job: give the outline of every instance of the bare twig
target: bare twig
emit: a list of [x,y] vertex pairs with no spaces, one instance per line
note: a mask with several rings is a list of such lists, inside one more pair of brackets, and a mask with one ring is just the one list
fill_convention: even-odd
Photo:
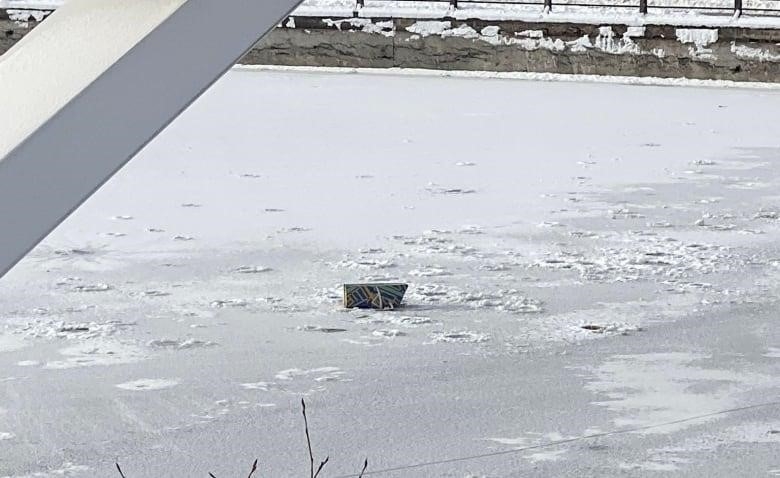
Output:
[[257,469],[258,459],[256,459],[253,464],[252,468],[248,476],[248,478],[251,478]]
[[[321,472],[329,461],[329,455],[321,462],[315,472],[314,462],[314,458],[311,441],[306,410],[306,404],[304,399],[301,399],[302,413],[304,418],[305,432],[307,442],[307,446],[310,460],[310,478],[318,478]],[[258,468],[258,459],[255,459],[251,469],[247,478],[252,478],[257,470]],[[368,460],[366,457],[362,470],[357,478],[362,478],[368,467]],[[121,478],[126,478],[118,462],[114,464]],[[217,478],[212,472],[208,472],[209,478]]]
[[304,416],[305,431],[310,461],[310,478],[316,478],[330,459],[327,457],[321,462],[315,473],[314,464],[314,458],[312,449],[307,417],[306,412],[306,406],[304,398],[301,399],[303,418]]
[[310,460],[310,478],[314,478],[315,475],[314,470],[314,460],[311,443],[306,412],[306,406],[305,401],[302,397],[301,401],[302,407],[302,413],[304,418],[305,428],[305,432]]
[[329,456],[327,457],[326,457],[324,461],[321,462],[315,474],[314,473],[314,478],[317,478],[319,474],[325,465],[329,460]]

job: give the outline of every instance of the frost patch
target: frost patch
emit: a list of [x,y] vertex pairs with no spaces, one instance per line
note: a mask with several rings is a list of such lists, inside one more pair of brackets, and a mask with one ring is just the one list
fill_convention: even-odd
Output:
[[303,325],[305,326],[300,326],[296,328],[298,330],[308,332],[336,333],[346,332],[348,329],[338,328],[326,327],[310,325]]
[[614,422],[617,427],[649,426],[677,422],[666,426],[640,432],[645,433],[668,433],[686,428],[702,421],[716,419],[712,417],[690,422],[678,423],[684,419],[731,408],[745,392],[758,393],[761,388],[774,386],[773,377],[749,372],[707,368],[701,364],[711,357],[704,355],[678,352],[635,355],[617,355],[608,360],[594,371],[595,379],[587,385],[587,389],[602,396],[604,400],[593,403],[621,414]]
[[173,387],[180,383],[176,380],[154,379],[139,379],[137,380],[131,381],[116,385],[117,388],[133,391],[150,391],[166,389]]
[[9,352],[19,350],[27,346],[27,345],[23,339],[17,337],[6,335],[0,335],[0,353],[5,352]]
[[[432,324],[433,322],[430,317],[418,316],[399,316],[395,314],[377,313],[378,314],[367,315],[363,315],[356,320],[355,322],[359,324],[391,324],[407,328],[414,328]],[[383,336],[387,336],[386,331],[377,331]],[[398,335],[403,333],[399,331],[394,331],[393,334]],[[375,333],[374,335],[380,335]]]
[[104,366],[126,364],[138,362],[148,358],[138,346],[112,341],[102,341],[96,344],[89,342],[60,350],[60,354],[66,357],[64,360],[48,362],[44,365],[44,369],[53,369],[57,370],[93,366]]
[[407,334],[397,329],[382,329],[373,331],[372,335],[389,339],[406,336]]
[[477,191],[473,189],[465,188],[444,187],[434,183],[429,183],[426,190],[433,194],[452,195],[474,194]]
[[103,283],[94,284],[78,285],[73,287],[74,292],[103,292],[111,290],[111,286],[107,284]]
[[243,299],[225,299],[221,300],[215,300],[210,303],[210,307],[215,308],[240,307],[245,307],[249,305],[247,301]]
[[440,267],[434,267],[425,267],[418,269],[413,269],[407,274],[414,277],[433,277],[448,276],[452,274],[445,269]]
[[771,346],[763,356],[769,358],[780,358],[780,348],[772,347]]
[[565,449],[560,449],[558,450],[554,450],[538,452],[527,455],[526,458],[530,461],[535,463],[540,462],[554,462],[563,459],[563,455],[569,450]]
[[280,388],[275,382],[271,382],[259,381],[261,382],[245,383],[240,384],[241,387],[247,390],[251,390],[268,391],[280,389]]
[[461,305],[472,309],[489,309],[517,314],[529,314],[538,313],[543,310],[543,302],[523,296],[517,289],[503,289],[489,292],[475,291],[465,291],[437,284],[427,284],[411,288],[408,294],[411,300],[422,303],[445,304]]
[[430,334],[431,344],[444,343],[482,343],[490,340],[490,335],[485,333],[469,331],[456,331],[446,332],[438,331]]
[[[109,337],[114,335],[126,328],[135,324],[116,321],[102,322],[69,322],[52,319],[23,319],[16,321],[11,321],[10,324],[15,326],[14,334],[20,335],[26,338],[32,338],[78,340],[85,340]],[[0,339],[0,352],[2,349],[2,343]]]
[[148,342],[147,346],[154,348],[165,348],[178,350],[182,350],[215,346],[217,345],[215,342],[192,339],[179,340],[171,339],[156,339]]
[[[404,245],[413,246],[419,246],[418,252],[422,254],[438,253],[447,254],[454,254],[462,256],[472,256],[477,255],[477,251],[474,247],[467,245],[454,243],[452,239],[446,236],[450,235],[450,231],[440,231],[433,230],[424,232],[419,237],[399,236],[394,236],[394,239],[402,240]],[[479,234],[479,230],[470,230],[472,231],[463,230],[462,234]]]
[[[278,372],[274,377],[278,380],[293,381],[295,378],[307,376],[314,374],[324,374],[318,378],[327,377],[338,377],[344,374],[338,367],[321,367],[320,368],[308,369],[302,369],[296,368],[283,370]],[[322,379],[317,381],[323,381]]]
[[245,274],[256,274],[268,272],[272,271],[272,269],[268,267],[260,266],[240,266],[235,269],[235,272]]
[[391,260],[385,260],[365,258],[361,258],[357,260],[350,260],[346,259],[338,262],[333,262],[327,263],[331,268],[352,270],[357,269],[384,269],[396,267],[396,264]]
[[[486,439],[500,444],[522,448],[532,446],[538,446],[578,438],[574,436],[565,436],[558,432],[543,433],[535,432],[526,432],[525,435],[512,438],[488,438]],[[549,461],[556,461],[568,450],[563,449],[559,450],[545,451],[527,455],[526,458],[534,462]]]
[[60,477],[83,476],[89,476],[92,474],[86,475],[86,473],[92,471],[89,467],[81,465],[77,465],[70,462],[67,462],[62,464],[60,468],[50,470],[42,472],[37,472],[25,475],[6,476],[5,478],[43,478]]
[[632,471],[641,471],[664,472],[668,472],[675,471],[679,469],[677,465],[673,463],[661,463],[652,461],[648,461],[643,463],[623,463],[619,465],[620,470]]
[[576,271],[583,279],[595,281],[616,282],[625,282],[656,277],[668,280],[680,280],[692,273],[710,273],[728,270],[734,260],[726,247],[699,243],[684,243],[651,236],[646,238],[641,242],[627,238],[623,240],[625,244],[621,247],[610,247],[595,251],[566,250],[551,254],[547,258],[536,261],[535,266],[544,268]]

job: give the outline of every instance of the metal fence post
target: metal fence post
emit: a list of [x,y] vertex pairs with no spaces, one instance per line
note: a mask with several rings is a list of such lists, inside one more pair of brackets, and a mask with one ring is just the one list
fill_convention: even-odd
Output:
[[544,0],[544,10],[545,12],[549,12],[552,11],[552,0]]
[[743,4],[742,0],[735,0],[734,11],[734,16],[738,17],[742,15]]
[[450,4],[453,9],[457,9],[458,7],[458,0],[450,0]]
[[[647,14],[648,12],[648,0],[640,0],[639,5],[639,10],[641,14]],[[736,0],[734,1],[738,1],[740,0]]]
[[357,6],[362,8],[363,7],[365,6],[365,0],[357,0]]

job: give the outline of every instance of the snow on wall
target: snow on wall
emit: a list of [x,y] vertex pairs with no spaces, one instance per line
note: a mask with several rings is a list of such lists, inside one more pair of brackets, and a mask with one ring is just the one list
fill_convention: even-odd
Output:
[[447,30],[451,29],[451,21],[418,21],[411,26],[406,28],[407,31],[425,37],[432,35],[441,35]]
[[745,45],[737,45],[736,42],[732,42],[731,51],[733,53],[739,58],[762,61],[780,61],[780,54],[776,54],[759,48],[752,47]]
[[686,44],[691,42],[697,46],[703,47],[718,42],[718,29],[699,29],[679,28],[674,31],[679,42]]
[[[661,16],[653,15],[616,18],[614,22],[583,23],[581,16],[574,25],[563,27],[558,23],[568,16],[556,11],[537,20],[546,22],[543,30],[523,22],[500,22],[458,19],[464,9],[449,17],[429,18],[424,16],[368,18],[377,6],[390,3],[376,1],[358,12],[358,16],[339,17],[340,11],[325,17],[300,16],[300,9],[278,24],[281,30],[298,29],[298,34],[283,34],[277,39],[272,35],[266,45],[255,49],[245,63],[311,66],[434,68],[573,73],[623,74],[751,81],[778,77],[780,58],[780,31],[774,36],[770,30],[762,30],[759,36],[743,29],[742,19],[730,19],[728,26],[710,27],[679,21],[682,17],[667,16],[679,22],[671,25],[657,21]],[[570,64],[554,66],[540,59],[548,53],[572,56]],[[644,56],[648,60],[640,63],[621,61],[620,55]],[[297,41],[298,35],[320,35],[318,46],[313,46],[311,40]],[[438,51],[452,53],[447,59],[433,59]],[[361,36],[350,37],[349,32],[373,34],[371,38]],[[423,39],[431,41],[434,48],[426,48]],[[329,50],[324,61],[319,48]],[[284,58],[277,53],[279,49],[289,51]],[[694,60],[694,63],[679,63],[676,59]],[[746,61],[754,62],[752,68],[743,68]],[[533,51],[548,52],[531,55],[524,53]],[[501,55],[490,56],[500,49]],[[317,4],[325,8],[327,2]]]
[[451,21],[418,21],[405,29],[409,32],[414,34],[405,41],[410,41],[431,36],[438,36],[442,38],[455,37],[482,41],[495,45],[514,45],[529,51],[544,49],[556,52],[562,52],[567,50],[578,53],[593,49],[612,54],[650,54],[661,58],[665,53],[659,49],[655,49],[645,52],[634,42],[633,38],[643,37],[645,33],[645,27],[629,27],[622,36],[617,36],[611,26],[603,26],[599,28],[599,34],[592,39],[587,35],[572,41],[565,41],[559,38],[546,37],[543,30],[527,30],[516,32],[511,36],[502,34],[499,26],[486,26],[479,32],[470,26],[463,24],[454,28]]
[[[324,24],[330,27],[335,27],[341,32],[345,24],[349,26],[348,30],[352,31],[356,30],[368,33],[376,33],[384,36],[391,37],[395,35],[395,26],[393,21],[382,21],[374,22],[370,19],[362,18],[351,18],[335,20],[327,18],[322,20]],[[294,22],[291,26],[287,25],[288,28],[295,28]],[[291,16],[290,20],[294,20]]]
[[695,29],[679,28],[675,30],[677,40],[684,44],[694,44],[688,49],[691,56],[700,60],[712,60],[716,59],[712,49],[706,47],[718,41],[718,29]]
[[[641,54],[641,50],[637,44],[631,39],[631,33],[638,33],[635,31],[631,32],[627,31],[622,38],[615,39],[615,34],[611,26],[603,26],[599,28],[599,34],[596,38],[595,48],[613,54]],[[643,28],[641,34],[636,36],[640,36],[645,33]]]
[[565,51],[566,43],[562,40],[545,38],[542,31],[532,30],[517,32],[511,37],[499,34],[500,30],[498,26],[486,26],[479,32],[470,26],[463,24],[457,27],[453,28],[450,21],[418,21],[405,29],[413,35],[406,40],[410,41],[436,35],[442,38],[455,37],[484,41],[493,45],[516,45],[527,50],[547,49],[553,51]]
[[[638,3],[634,0],[592,0],[589,7],[568,4],[574,0],[554,0],[554,10],[545,12],[540,4],[524,5],[501,3],[463,3],[455,10],[445,1],[413,1],[372,0],[364,6],[358,5],[357,0],[306,0],[291,14],[296,16],[331,17],[351,17],[356,14],[359,18],[407,18],[430,19],[454,18],[460,20],[472,19],[493,20],[514,20],[553,23],[580,22],[645,25],[643,24],[706,26],[730,26],[748,28],[780,28],[780,16],[750,15],[750,11],[739,17],[731,16],[732,2],[721,0],[654,0],[651,7],[667,7],[662,11],[655,10],[643,15],[638,12]],[[0,0],[0,8],[10,9],[19,8],[56,9],[64,0]],[[751,0],[746,6],[753,8],[777,8],[777,0]],[[691,10],[691,8],[723,8],[721,14]],[[29,14],[20,12],[23,17]]]

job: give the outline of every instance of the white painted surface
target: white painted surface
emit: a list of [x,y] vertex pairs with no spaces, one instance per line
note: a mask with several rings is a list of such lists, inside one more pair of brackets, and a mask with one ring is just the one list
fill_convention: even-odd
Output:
[[[120,0],[71,0],[0,60],[0,132],[0,224],[4,224],[0,238],[0,276],[63,220],[228,69],[298,4],[300,0],[269,0],[261,2],[250,0],[143,0],[137,3]],[[217,41],[207,33],[213,26],[213,19],[230,10],[232,22]]]
[[0,56],[0,101],[0,158],[4,158],[20,143],[83,90],[183,4],[187,0],[137,0],[131,1],[79,0],[66,3],[48,18],[44,27],[34,29],[4,55]]

